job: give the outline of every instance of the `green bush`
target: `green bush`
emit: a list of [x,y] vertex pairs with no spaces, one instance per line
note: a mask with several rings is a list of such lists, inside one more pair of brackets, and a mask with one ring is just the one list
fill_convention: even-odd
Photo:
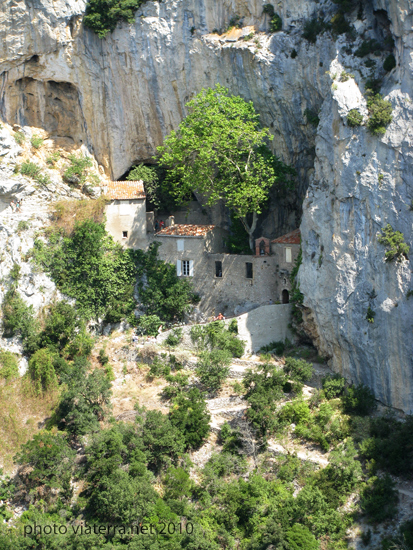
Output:
[[284,369],[291,379],[300,382],[304,382],[308,381],[312,378],[313,374],[313,369],[312,365],[304,360],[300,359],[296,359],[292,357],[287,357],[285,360],[285,365]]
[[60,160],[61,156],[59,151],[54,151],[50,153],[50,155],[46,158],[46,162],[48,165],[55,166],[56,163]]
[[389,475],[380,478],[374,477],[370,479],[368,483],[361,493],[361,497],[360,506],[364,513],[368,516],[368,520],[373,523],[379,523],[394,518],[397,512],[398,493],[395,488],[395,484]]
[[20,275],[21,267],[19,264],[15,263],[14,263],[9,273],[10,277],[16,282],[20,279]]
[[156,337],[158,334],[159,328],[163,323],[157,315],[141,315],[138,319],[138,325],[137,323],[138,332],[142,334]]
[[339,35],[349,32],[350,32],[351,28],[342,11],[340,11],[332,17],[330,22],[331,26],[331,29],[334,34]]
[[367,310],[366,316],[366,320],[370,323],[373,324],[374,322],[374,318],[376,314],[373,309],[372,309],[370,305]]
[[18,363],[16,355],[9,351],[6,351],[0,348],[0,377],[3,378],[7,381],[11,380],[19,376]]
[[311,43],[315,43],[319,34],[325,31],[327,27],[323,20],[315,17],[310,20],[307,20],[304,25],[303,32],[303,37]]
[[32,379],[36,393],[39,394],[48,391],[57,387],[57,377],[54,368],[54,358],[52,353],[50,350],[43,348],[34,353],[29,361],[29,366],[28,371],[31,379]]
[[273,33],[277,32],[282,30],[282,18],[276,13],[271,17],[270,26],[270,32]]
[[132,25],[135,21],[135,13],[144,2],[144,0],[130,0],[126,3],[119,0],[89,0],[86,7],[86,14],[83,20],[85,26],[93,30],[100,38],[104,38],[107,34],[115,29],[119,21],[125,21]]
[[355,55],[359,57],[364,57],[367,55],[376,51],[381,51],[382,47],[380,43],[373,39],[367,41],[363,41],[360,47],[355,51]]
[[395,58],[393,54],[391,54],[387,56],[383,64],[383,68],[386,72],[390,72],[392,70],[396,67],[396,62]]
[[26,161],[24,162],[23,162],[20,168],[20,172],[23,176],[24,175],[33,179],[36,179],[41,172],[41,170],[39,166],[35,163],[30,161]]
[[20,145],[25,141],[25,135],[23,132],[19,131],[18,131],[14,133],[14,137],[17,144]]
[[348,414],[357,414],[355,415],[365,416],[374,411],[377,406],[373,392],[366,385],[361,384],[357,386],[352,385],[347,388],[341,398],[344,410]]
[[227,329],[223,321],[215,321],[204,326],[198,325],[194,325],[191,329],[190,335],[192,342],[196,345],[199,350],[204,350],[208,348],[211,350],[216,349],[229,352],[234,357],[240,357],[244,354],[245,342],[239,339],[235,330],[235,325],[232,323]]
[[322,387],[325,395],[327,399],[332,399],[339,396],[343,393],[345,386],[346,382],[345,378],[340,375],[336,373],[332,375],[328,375],[322,378]]
[[63,174],[63,180],[70,184],[75,184],[81,186],[85,183],[87,174],[87,169],[93,166],[93,163],[91,158],[82,154],[78,156],[72,153],[69,157],[70,164]]
[[208,436],[210,429],[209,424],[210,416],[207,410],[206,404],[202,394],[197,388],[193,388],[186,393],[179,394],[175,399],[169,415],[171,422],[183,435],[185,440],[186,449],[195,449],[200,447],[204,440]]
[[175,347],[182,341],[182,334],[183,330],[180,328],[174,328],[170,334],[168,336],[165,341],[166,346]]
[[347,115],[347,122],[350,127],[354,127],[359,126],[363,123],[363,115],[356,109],[351,109]]
[[307,108],[304,112],[305,117],[306,115],[307,121],[307,122],[314,126],[315,127],[317,127],[320,121],[320,120],[317,114],[313,111]]
[[38,136],[37,135],[33,135],[30,141],[31,141],[31,144],[34,148],[39,149],[43,144],[44,140]]
[[170,366],[162,362],[159,356],[156,356],[150,366],[149,375],[149,376],[157,378],[160,377],[164,377],[170,374],[171,368]]
[[410,250],[409,246],[404,242],[404,235],[399,231],[394,231],[391,225],[387,224],[382,230],[382,234],[378,238],[378,242],[386,247],[385,257],[385,261],[389,262],[396,260],[401,263],[405,258],[408,259],[409,250]]
[[311,532],[308,528],[298,523],[297,523],[292,526],[292,528],[286,532],[286,539],[289,545],[289,550],[319,550],[319,543]]
[[228,376],[229,372],[229,365],[231,361],[231,352],[224,350],[214,350],[210,352],[201,352],[197,366],[196,373],[201,383],[206,386],[207,390],[215,392],[218,391]]
[[22,340],[23,347],[23,351],[28,354],[32,354],[38,349],[39,343],[39,338],[40,330],[39,323],[34,316],[34,311],[32,306],[27,306],[16,289],[12,288],[5,295],[2,305],[3,319],[2,317],[4,336],[8,337],[19,334]]
[[61,498],[69,502],[73,492],[70,482],[73,470],[76,453],[69,447],[66,435],[60,432],[53,434],[47,431],[41,431],[21,447],[20,451],[14,458],[15,463],[26,467],[21,475],[24,480],[24,491],[31,494],[30,500],[47,500],[56,499],[56,490]]
[[370,93],[367,102],[369,113],[369,118],[367,122],[367,126],[373,135],[382,135],[386,133],[386,128],[392,121],[392,106],[390,102],[383,99],[381,95],[377,93]]

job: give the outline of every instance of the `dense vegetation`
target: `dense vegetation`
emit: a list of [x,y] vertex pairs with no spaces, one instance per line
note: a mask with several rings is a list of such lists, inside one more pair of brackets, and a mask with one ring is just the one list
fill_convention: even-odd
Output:
[[125,21],[131,24],[135,22],[135,13],[144,2],[146,0],[88,0],[86,8],[86,14],[83,20],[85,26],[93,30],[100,38],[104,38],[108,33],[114,31],[119,21]]

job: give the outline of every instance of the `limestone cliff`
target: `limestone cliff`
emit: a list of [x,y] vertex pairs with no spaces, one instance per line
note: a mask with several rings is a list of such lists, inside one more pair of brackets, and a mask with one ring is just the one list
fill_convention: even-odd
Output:
[[[136,161],[149,159],[167,132],[176,127],[185,114],[185,102],[203,87],[219,82],[246,99],[251,99],[274,136],[273,149],[298,171],[297,195],[279,207],[274,197],[259,230],[278,235],[296,227],[302,199],[307,192],[303,210],[302,235],[304,252],[300,278],[308,314],[307,330],[311,332],[321,352],[332,357],[333,367],[355,381],[368,383],[382,401],[407,411],[413,410],[412,315],[413,299],[407,301],[406,292],[410,287],[411,263],[385,264],[383,246],[377,243],[377,232],[387,223],[404,233],[406,242],[412,245],[411,182],[411,105],[412,1],[379,0],[362,2],[362,15],[357,8],[347,16],[354,26],[353,41],[349,46],[343,34],[337,39],[325,32],[312,45],[302,38],[303,23],[315,14],[327,20],[338,10],[331,1],[281,0],[276,7],[283,20],[283,32],[268,34],[268,16],[262,14],[263,0],[170,0],[146,3],[136,14],[135,25],[122,24],[103,41],[82,25],[84,0],[4,0],[0,10],[0,114],[9,123],[43,128],[57,145],[69,148],[80,144],[93,153],[106,172],[117,179]],[[363,60],[353,55],[363,39],[376,39],[381,43],[392,34],[398,67],[384,77],[383,92],[394,106],[394,119],[383,138],[371,137],[364,126],[353,130],[345,123],[348,110],[357,107],[367,115],[363,81],[370,73]],[[240,17],[242,26],[254,25],[256,34],[246,40],[228,41],[221,35],[234,15]],[[320,123],[317,130],[306,120],[305,110],[319,111]],[[369,304],[376,313],[374,325],[364,319]],[[380,76],[383,57],[375,56],[376,76]],[[341,79],[343,71],[355,75]]]

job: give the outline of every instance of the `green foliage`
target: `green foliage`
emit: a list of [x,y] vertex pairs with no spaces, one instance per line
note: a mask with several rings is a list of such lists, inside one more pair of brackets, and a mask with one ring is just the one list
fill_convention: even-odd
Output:
[[380,51],[382,48],[381,44],[375,40],[373,39],[367,41],[363,41],[360,47],[355,51],[355,55],[359,57],[364,57],[376,51]]
[[406,416],[405,422],[401,422],[392,416],[388,416],[371,419],[370,424],[370,431],[371,437],[367,439],[360,444],[360,449],[363,457],[369,460],[374,460],[378,467],[388,472],[393,475],[401,475],[411,477],[413,473],[413,449],[411,443],[411,435],[413,432],[413,416]]
[[396,67],[396,62],[395,58],[393,54],[389,54],[386,58],[383,64],[383,68],[386,72],[390,72],[392,70]]
[[356,109],[351,109],[347,115],[347,122],[350,127],[354,127],[359,126],[362,124],[363,120],[363,115]]
[[42,240],[36,240],[33,252],[35,261],[39,264],[49,273],[61,292],[76,299],[76,308],[86,319],[103,317],[106,322],[118,322],[133,311],[135,304],[133,297],[133,289],[138,271],[135,261],[135,252],[129,249],[124,250],[107,234],[103,223],[98,223],[91,220],[76,224],[73,233],[69,236],[56,232],[51,234],[47,246]]
[[231,355],[230,351],[217,349],[209,352],[207,351],[201,353],[197,366],[196,372],[201,383],[210,391],[215,392],[219,390],[229,374],[229,365],[231,361]]
[[138,318],[138,323],[137,325],[139,333],[150,336],[157,336],[159,328],[163,323],[157,315],[143,315]]
[[119,0],[88,0],[86,8],[86,14],[83,20],[85,26],[93,30],[100,38],[104,38],[108,33],[114,31],[119,21],[125,21],[130,24],[135,23],[135,13],[144,2],[146,0],[130,0],[126,2]]
[[155,167],[145,166],[143,163],[133,167],[126,179],[132,181],[137,181],[142,180],[144,184],[146,195],[148,200],[152,203],[155,208],[159,208],[161,204],[162,198],[160,195],[159,182],[159,176],[157,171]]
[[286,539],[289,545],[289,550],[319,550],[319,544],[314,536],[308,528],[296,522],[292,527],[286,534]]
[[32,500],[36,500],[41,498],[46,500],[54,498],[55,490],[59,490],[59,497],[68,500],[72,495],[72,490],[70,483],[74,465],[74,461],[76,454],[69,446],[67,440],[66,435],[60,432],[54,433],[43,431],[36,435],[21,447],[20,452],[14,457],[14,461],[21,466],[30,466],[30,469],[25,469],[25,473],[21,474],[25,481],[24,486],[25,491],[30,492]]
[[48,391],[57,387],[57,378],[53,363],[54,358],[52,352],[45,348],[43,348],[38,350],[34,353],[29,361],[29,366],[28,371],[34,386],[36,393],[39,394]]
[[341,398],[344,410],[348,414],[356,414],[364,417],[374,411],[377,406],[373,392],[366,385],[361,384],[357,386],[352,385],[347,388]]
[[296,359],[292,357],[287,357],[285,360],[285,365],[284,369],[291,379],[300,382],[304,382],[308,381],[312,378],[313,374],[313,369],[312,365],[304,360],[300,359]]
[[60,153],[59,151],[54,151],[50,153],[50,154],[46,159],[46,163],[49,165],[54,166],[60,159],[61,158]]
[[35,134],[36,135],[33,135],[30,141],[31,141],[31,145],[35,148],[38,149],[43,145],[44,141],[41,137]]
[[284,352],[286,348],[286,343],[281,341],[274,341],[269,344],[262,347],[259,351],[262,352],[275,352],[275,354],[279,356],[283,355]]
[[277,13],[273,13],[275,14],[271,17],[270,24],[270,32],[273,33],[277,32],[282,30],[282,18]]
[[242,444],[240,437],[241,435],[239,431],[231,429],[230,425],[226,421],[221,427],[220,434],[220,438],[223,444],[223,452],[237,453]]
[[17,283],[20,278],[20,274],[21,268],[20,264],[14,263],[9,273],[10,277]]
[[306,115],[307,121],[307,122],[314,126],[315,127],[317,127],[320,121],[318,114],[317,114],[312,110],[307,108],[304,112],[305,117]]
[[369,112],[369,118],[367,122],[367,126],[370,132],[374,135],[382,135],[386,133],[386,128],[392,121],[392,106],[390,102],[383,99],[381,95],[377,93],[371,93],[368,97],[367,104]]
[[34,311],[32,306],[27,306],[16,289],[13,286],[6,294],[2,303],[3,323],[3,336],[8,337],[16,335],[20,335],[23,345],[23,351],[28,354],[31,354],[38,349],[38,342],[40,330],[39,324],[34,315]]
[[328,375],[322,378],[322,387],[326,398],[330,400],[339,396],[344,392],[346,382],[345,378],[340,375],[336,373],[337,374]]
[[185,390],[189,383],[189,374],[179,373],[174,375],[170,374],[167,374],[163,377],[168,381],[169,385],[164,388],[163,393],[163,397],[167,399],[172,399],[178,395],[181,392]]
[[25,142],[25,135],[23,132],[19,131],[18,131],[14,133],[14,138],[17,144],[20,145]]
[[366,320],[370,323],[373,324],[374,322],[374,318],[376,314],[372,309],[370,305],[367,310],[366,316]]
[[149,372],[149,376],[158,378],[159,377],[164,377],[170,374],[171,369],[170,366],[162,362],[160,358],[156,356],[151,364]]
[[303,37],[311,43],[315,43],[319,34],[325,31],[327,27],[323,20],[316,17],[306,21],[304,25],[303,32]]
[[243,381],[243,385],[246,391],[245,397],[251,407],[247,411],[247,417],[265,443],[267,436],[274,432],[278,424],[275,412],[278,401],[284,396],[284,389],[287,383],[287,378],[284,372],[273,365],[265,364],[254,371],[248,370],[245,375]]
[[340,35],[351,31],[351,27],[349,23],[346,19],[342,11],[340,11],[334,15],[331,19],[330,23],[332,32],[337,35]]
[[85,183],[87,175],[87,169],[93,166],[93,163],[91,158],[85,155],[81,154],[78,156],[74,154],[69,155],[70,164],[63,174],[63,179],[68,183],[73,185],[74,184],[81,186]]
[[181,278],[177,276],[175,266],[166,263],[158,259],[158,251],[159,243],[152,243],[146,253],[140,250],[134,252],[137,263],[139,267],[139,275],[145,279],[145,285],[142,279],[138,286],[139,290],[139,295],[141,303],[151,316],[157,315],[162,320],[172,322],[174,319],[181,320],[186,312],[190,309],[192,303],[196,303],[199,297],[193,292],[191,282],[186,278]]
[[18,227],[17,228],[19,232],[22,231],[28,230],[30,227],[30,225],[28,221],[24,220],[20,220],[18,223]]
[[363,490],[361,496],[360,506],[364,513],[368,516],[368,520],[373,523],[380,523],[386,520],[391,519],[397,514],[398,493],[394,482],[388,474],[382,478],[372,477]]
[[173,406],[169,414],[171,422],[183,434],[185,441],[185,445],[187,449],[195,449],[200,447],[204,440],[208,436],[210,429],[209,424],[210,416],[207,410],[206,404],[202,394],[197,388],[193,388],[186,393],[182,393],[177,396],[173,402]]
[[17,359],[15,354],[9,351],[4,350],[0,348],[0,377],[8,381],[9,381],[19,376],[18,364]]
[[59,429],[65,430],[74,435],[82,435],[87,433],[99,431],[99,421],[104,420],[110,408],[111,384],[103,370],[97,369],[89,373],[87,372],[88,364],[83,357],[75,359],[72,369],[66,375],[63,380],[67,385],[67,389],[63,394],[56,412],[56,419],[58,423]]
[[390,262],[396,260],[401,263],[406,258],[408,258],[410,248],[404,241],[404,235],[399,231],[394,231],[391,225],[387,224],[382,230],[382,234],[378,238],[378,242],[386,247],[385,258],[386,262]]
[[302,304],[303,304],[304,296],[300,290],[299,282],[297,278],[298,272],[302,262],[302,249],[300,245],[300,250],[290,275],[291,287],[290,300],[293,304],[292,311],[292,315],[294,320],[296,324],[301,324],[303,320],[301,308]]
[[[158,147],[160,164],[168,170],[166,180],[177,203],[181,204],[190,193],[195,191],[206,196],[207,205],[212,206],[222,199],[231,211],[240,219],[252,239],[255,216],[261,212],[263,204],[267,201],[270,188],[277,184],[288,184],[288,177],[293,174],[293,170],[286,166],[271,153],[267,146],[269,130],[260,126],[259,117],[251,102],[247,102],[239,96],[231,96],[227,89],[218,84],[214,88],[201,90],[186,106],[188,114],[179,127],[178,131],[173,131],[166,138],[163,146]],[[249,214],[253,214],[253,221],[249,221]]]
[[182,328],[174,328],[165,341],[166,346],[175,347],[182,341]]
[[35,163],[30,161],[27,161],[23,162],[20,168],[20,172],[21,174],[31,178],[34,179],[40,174],[41,170],[39,166]]
[[194,325],[191,329],[190,335],[193,343],[197,346],[198,350],[204,350],[208,348],[211,350],[215,349],[229,352],[234,357],[240,357],[244,354],[245,342],[239,339],[236,333],[234,333],[234,325],[229,325],[227,329],[223,321],[214,321],[204,326],[198,325]]
[[235,254],[251,254],[252,252],[249,243],[249,239],[248,234],[239,218],[236,217],[232,211],[230,214],[231,225],[230,226],[230,234],[226,239],[225,244],[229,252]]

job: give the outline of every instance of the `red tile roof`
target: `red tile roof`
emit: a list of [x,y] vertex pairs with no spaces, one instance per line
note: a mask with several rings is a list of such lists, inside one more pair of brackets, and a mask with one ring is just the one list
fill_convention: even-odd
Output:
[[300,238],[300,229],[297,229],[280,237],[271,241],[272,243],[289,244],[300,244],[301,239]]
[[158,236],[181,236],[192,237],[205,236],[210,230],[214,229],[215,225],[202,225],[180,224],[177,224],[164,228],[155,234]]
[[109,199],[114,200],[137,199],[144,199],[146,196],[143,183],[142,181],[111,181],[109,183],[106,195]]

